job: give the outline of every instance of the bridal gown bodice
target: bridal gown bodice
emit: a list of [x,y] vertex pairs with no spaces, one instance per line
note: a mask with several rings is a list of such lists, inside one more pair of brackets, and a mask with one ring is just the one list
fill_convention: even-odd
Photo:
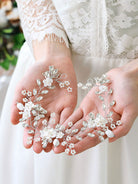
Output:
[[17,0],[19,8],[19,12],[21,17],[23,30],[27,41],[31,45],[32,40],[43,40],[46,35],[50,37],[46,39],[52,39],[50,35],[54,33],[63,42],[69,47],[76,53],[80,55],[95,57],[101,57],[108,58],[129,60],[138,57],[138,32],[137,28],[138,24],[138,1],[136,0],[81,0],[39,0],[28,0],[24,2],[24,0]]

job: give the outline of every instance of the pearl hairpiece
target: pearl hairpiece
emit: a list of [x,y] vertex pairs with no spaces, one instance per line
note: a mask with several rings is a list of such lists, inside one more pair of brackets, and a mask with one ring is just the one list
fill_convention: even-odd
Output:
[[[96,94],[102,103],[102,107],[104,112],[104,115],[99,114],[89,113],[89,118],[82,122],[82,126],[81,130],[73,129],[73,122],[68,122],[68,128],[66,128],[62,125],[58,124],[55,120],[56,115],[54,112],[50,114],[51,119],[49,123],[46,121],[47,110],[42,107],[40,103],[44,96],[48,94],[52,90],[56,88],[56,83],[61,88],[65,88],[69,93],[72,92],[72,88],[70,86],[70,82],[67,80],[63,81],[63,78],[67,78],[66,74],[61,74],[58,70],[53,67],[55,66],[49,66],[49,70],[43,73],[42,74],[44,78],[43,80],[37,79],[36,82],[38,87],[33,89],[33,91],[22,90],[23,99],[23,103],[17,103],[17,107],[19,111],[19,114],[23,116],[19,121],[23,126],[25,128],[29,128],[28,133],[30,135],[27,139],[27,144],[32,144],[32,141],[39,142],[41,141],[43,149],[47,147],[48,143],[52,143],[56,147],[60,145],[65,146],[65,153],[73,155],[76,155],[75,146],[71,141],[72,137],[74,137],[80,141],[83,139],[82,134],[84,132],[86,132],[88,136],[92,138],[98,135],[100,141],[103,141],[105,135],[110,138],[114,136],[112,130],[116,128],[117,126],[121,125],[121,121],[114,122],[112,118],[113,112],[109,109],[116,104],[115,100],[113,100],[108,104],[106,100],[113,92],[109,85],[111,82],[105,74],[100,78],[89,79],[85,85],[78,83],[78,87],[83,90],[90,89],[94,86],[98,87],[97,88]],[[39,123],[41,119],[42,128],[39,131]],[[33,138],[34,133],[35,134],[34,141]]]

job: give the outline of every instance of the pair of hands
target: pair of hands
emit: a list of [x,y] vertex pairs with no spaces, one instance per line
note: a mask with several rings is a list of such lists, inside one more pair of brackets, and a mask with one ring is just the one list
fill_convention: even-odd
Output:
[[[81,128],[83,120],[87,119],[88,114],[91,112],[98,113],[102,113],[102,109],[101,104],[95,96],[95,88],[92,88],[83,100],[78,109],[74,112],[75,107],[77,102],[77,84],[76,77],[72,63],[71,59],[68,57],[59,56],[61,57],[54,56],[49,58],[48,58],[46,62],[41,62],[35,63],[18,84],[16,89],[12,107],[11,120],[13,124],[18,124],[19,120],[21,117],[17,108],[17,102],[22,102],[22,98],[21,91],[25,89],[32,91],[35,87],[36,89],[35,82],[37,78],[42,79],[42,72],[47,71],[49,66],[53,65],[62,73],[66,73],[71,85],[72,89],[72,93],[66,93],[64,89],[57,89],[51,90],[49,94],[45,96],[43,100],[41,101],[41,105],[50,112],[56,112],[56,122],[65,125],[65,127],[68,122],[72,121],[74,125],[72,128]],[[112,109],[113,113],[112,117],[114,121],[121,119],[122,125],[117,127],[113,132],[116,137],[109,138],[109,142],[112,142],[123,136],[127,134],[134,122],[134,121],[138,114],[138,60],[134,60],[123,67],[110,70],[107,75],[113,83],[110,84],[113,91],[111,98],[115,100],[116,102]],[[39,153],[43,150],[48,153],[53,148],[55,153],[62,153],[65,149],[62,145],[55,148],[52,144],[48,144],[47,148],[43,149],[40,142],[34,142],[28,146],[27,142],[28,132],[28,128],[25,128],[23,141],[25,148],[30,148],[33,146],[34,152]],[[100,143],[98,137],[91,138],[85,135],[81,141],[74,139],[72,141],[75,145],[75,149],[77,154],[82,152]],[[47,120],[50,121],[50,114],[47,114]]]

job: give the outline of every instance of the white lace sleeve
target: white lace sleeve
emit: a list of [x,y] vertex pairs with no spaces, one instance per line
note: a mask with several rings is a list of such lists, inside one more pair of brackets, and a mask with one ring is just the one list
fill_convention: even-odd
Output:
[[18,5],[19,13],[24,34],[26,40],[31,48],[32,48],[32,41],[34,40],[41,41],[45,39],[54,42],[58,42],[64,44],[69,48],[68,39],[65,32],[57,13],[57,12],[51,0],[16,0]]

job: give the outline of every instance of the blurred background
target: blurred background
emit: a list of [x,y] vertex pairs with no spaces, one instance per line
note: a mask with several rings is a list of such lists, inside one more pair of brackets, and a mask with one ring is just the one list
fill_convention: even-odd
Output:
[[19,51],[24,41],[24,37],[20,26],[19,13],[18,15],[17,3],[13,0],[0,0],[0,116],[1,114],[2,108],[5,96],[6,96],[6,92],[8,88],[9,83],[12,76],[12,74],[17,63],[17,59],[19,54]]

